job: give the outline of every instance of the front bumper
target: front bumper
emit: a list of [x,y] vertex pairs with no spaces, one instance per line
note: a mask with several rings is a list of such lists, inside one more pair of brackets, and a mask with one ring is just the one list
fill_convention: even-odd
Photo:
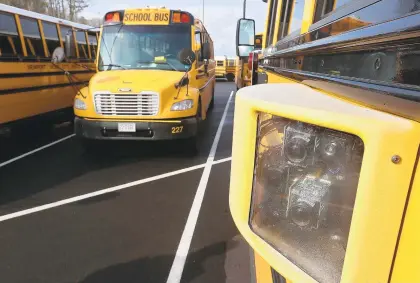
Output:
[[[134,122],[130,121],[116,121],[96,120],[92,120],[76,117],[74,125],[76,136],[87,139],[106,140],[163,140],[180,139],[192,137],[197,134],[197,118],[187,118],[176,121],[178,122],[166,121],[138,121]],[[118,131],[118,123],[134,123],[136,128],[136,132],[128,133]]]

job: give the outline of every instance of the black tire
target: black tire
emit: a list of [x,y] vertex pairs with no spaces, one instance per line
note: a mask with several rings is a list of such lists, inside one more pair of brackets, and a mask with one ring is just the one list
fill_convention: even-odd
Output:
[[201,107],[202,109],[201,99],[199,99],[197,111],[196,115],[197,123],[197,130],[196,135],[188,138],[182,141],[184,151],[187,155],[191,156],[195,156],[199,151],[199,141],[198,136],[200,133],[201,127],[200,127],[202,119],[201,114]]
[[233,82],[235,78],[236,77],[232,74],[230,73],[226,75],[226,79],[230,82]]
[[90,139],[83,138],[79,138],[79,140],[83,149],[85,153],[90,154],[95,154],[98,150],[98,141]]
[[214,95],[215,91],[215,87],[213,84],[212,94],[212,98],[210,102],[209,107],[208,109],[211,110],[214,108],[215,99]]
[[199,143],[197,135],[192,137],[188,138],[183,141],[182,140],[183,144],[184,152],[189,156],[196,156],[199,151]]

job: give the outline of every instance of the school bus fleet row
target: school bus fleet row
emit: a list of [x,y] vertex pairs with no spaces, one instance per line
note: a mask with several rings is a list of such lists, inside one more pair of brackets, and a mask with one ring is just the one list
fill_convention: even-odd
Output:
[[127,9],[106,13],[101,30],[0,5],[0,126],[7,126],[26,119],[67,112],[73,107],[75,134],[90,147],[95,140],[131,139],[135,140],[184,139],[191,150],[195,149],[198,129],[214,105],[215,77],[235,79],[238,91],[236,96],[230,192],[230,210],[238,229],[250,246],[253,258],[253,280],[258,283],[299,282],[393,283],[420,282],[420,183],[418,166],[420,138],[420,27],[420,2],[416,0],[261,0],[267,4],[266,27],[262,34],[255,35],[255,22],[251,19],[239,19],[237,29],[237,56],[235,73],[227,57],[215,58],[212,40],[202,22],[187,12],[162,8]]

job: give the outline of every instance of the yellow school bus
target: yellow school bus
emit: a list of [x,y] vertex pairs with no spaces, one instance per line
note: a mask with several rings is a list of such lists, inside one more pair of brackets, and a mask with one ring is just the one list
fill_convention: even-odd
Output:
[[205,120],[208,112],[214,105],[215,69],[213,43],[211,38],[201,21],[195,18],[189,12],[160,8],[138,8],[106,13],[99,41],[99,57],[97,63],[98,72],[90,81],[89,86],[82,89],[74,100],[75,124],[75,133],[88,147],[96,140],[150,140],[185,139],[194,147],[201,120]]
[[229,82],[233,82],[235,80],[236,64],[236,59],[234,58],[227,58],[226,71],[226,78]]
[[[241,57],[237,57],[235,72],[235,82],[237,89],[247,86],[251,85],[251,74],[249,71],[252,67],[253,61],[257,60],[262,48],[263,44],[263,33],[255,34],[255,39],[254,50],[246,56]],[[254,55],[258,55],[255,58]]]
[[[88,82],[95,72],[94,61],[96,57],[97,41],[98,32],[91,27],[31,12],[2,4],[0,4],[0,128],[10,127],[29,123],[22,122],[41,121],[37,118],[49,119],[53,117],[58,120],[73,120],[72,104],[76,93],[82,86]],[[75,43],[71,47],[69,56],[63,62],[55,64],[51,62],[54,51],[58,48],[64,48],[66,37],[73,37]]]
[[227,68],[227,57],[225,56],[217,56],[215,57],[216,63],[216,77],[219,78],[226,78]]
[[[420,176],[419,172],[420,118],[420,67],[419,38],[420,4],[416,1],[383,0],[379,1],[311,0],[268,0],[267,24],[264,37],[266,46],[256,68],[257,78],[252,86],[239,90],[236,95],[230,193],[230,209],[237,227],[252,249],[254,264],[255,283],[283,282],[358,283],[384,282],[393,283],[420,282]],[[250,19],[242,19],[238,21],[237,50],[239,56],[246,56],[254,47],[255,23]]]

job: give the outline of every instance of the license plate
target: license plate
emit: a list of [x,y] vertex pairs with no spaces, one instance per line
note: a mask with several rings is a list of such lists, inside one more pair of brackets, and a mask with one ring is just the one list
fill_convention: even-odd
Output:
[[135,123],[118,123],[118,132],[136,132],[136,127]]

